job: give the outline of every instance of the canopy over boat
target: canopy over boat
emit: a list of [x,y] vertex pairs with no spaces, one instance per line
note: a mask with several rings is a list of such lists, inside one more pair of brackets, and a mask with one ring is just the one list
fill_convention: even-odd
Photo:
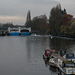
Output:
[[68,59],[74,59],[75,57],[73,53],[66,53],[65,58]]

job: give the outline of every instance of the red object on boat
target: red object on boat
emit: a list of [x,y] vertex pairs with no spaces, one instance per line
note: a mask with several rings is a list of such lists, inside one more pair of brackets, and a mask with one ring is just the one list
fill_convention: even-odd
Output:
[[46,49],[43,55],[44,60],[45,59],[48,59],[49,60],[51,56],[51,55],[54,51],[55,50]]
[[51,56],[51,54],[55,51],[52,50],[46,49],[44,54],[47,56]]

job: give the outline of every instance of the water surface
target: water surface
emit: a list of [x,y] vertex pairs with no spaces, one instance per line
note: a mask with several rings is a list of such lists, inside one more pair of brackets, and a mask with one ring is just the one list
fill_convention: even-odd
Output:
[[52,38],[52,39],[48,36],[6,36],[4,37],[0,37],[0,75],[58,75],[56,71],[52,68],[50,68],[50,66],[46,63],[44,61],[42,57],[42,55],[45,49],[55,49],[57,53],[58,52],[61,50],[64,50],[71,51],[75,53],[75,41],[73,40],[68,39],[56,38]]

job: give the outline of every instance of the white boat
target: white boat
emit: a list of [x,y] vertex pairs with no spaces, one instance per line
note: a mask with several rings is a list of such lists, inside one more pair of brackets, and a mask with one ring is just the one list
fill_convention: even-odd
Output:
[[62,63],[62,60],[58,58],[54,57],[51,57],[49,61],[50,65],[50,66],[54,67],[58,67],[58,65],[61,61]]
[[62,57],[64,58],[68,61],[73,61],[75,64],[75,58],[74,53],[67,53]]
[[64,55],[61,56],[57,54],[54,54],[53,56],[54,58],[58,58],[58,61],[56,63],[53,58],[51,58],[53,59],[48,62],[50,62],[52,66],[57,66],[58,69],[60,74],[58,75],[75,75],[75,57],[73,53],[67,53],[63,56]]
[[[50,66],[52,66],[52,67],[57,67],[56,61],[58,61],[58,59],[57,58],[52,58],[49,60]],[[56,60],[56,61],[55,60]]]
[[73,53],[66,53],[63,57],[63,59],[66,59],[60,62],[58,62],[58,67],[60,74],[65,75],[75,75],[75,58]]
[[75,63],[72,61],[64,61],[61,63],[59,63],[58,68],[60,74],[63,75],[75,75]]

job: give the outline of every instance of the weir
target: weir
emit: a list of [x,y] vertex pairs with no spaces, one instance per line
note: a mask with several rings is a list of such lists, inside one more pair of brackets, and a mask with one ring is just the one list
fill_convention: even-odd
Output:
[[8,30],[9,35],[13,36],[20,35],[30,35],[31,33],[31,28],[29,28],[31,27],[27,28],[23,27],[25,28],[20,27],[14,28],[9,27]]

